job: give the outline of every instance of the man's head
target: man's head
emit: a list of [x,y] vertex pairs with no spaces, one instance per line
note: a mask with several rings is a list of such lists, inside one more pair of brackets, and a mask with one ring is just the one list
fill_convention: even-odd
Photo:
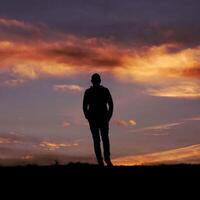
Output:
[[91,78],[91,83],[92,81],[93,86],[99,86],[101,82],[101,78],[99,74],[95,73],[96,74],[93,74]]

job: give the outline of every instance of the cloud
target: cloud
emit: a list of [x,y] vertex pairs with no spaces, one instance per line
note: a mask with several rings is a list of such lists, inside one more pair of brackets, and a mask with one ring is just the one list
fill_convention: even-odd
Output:
[[16,41],[24,43],[30,43],[33,41],[45,40],[48,38],[52,38],[56,35],[59,35],[59,33],[50,31],[48,27],[46,25],[42,24],[38,24],[32,23],[25,21],[13,19],[6,18],[0,17],[0,39],[3,41],[9,41],[16,42]]
[[5,144],[18,143],[18,141],[17,140],[13,140],[9,138],[0,137],[0,144]]
[[71,37],[66,37],[64,41],[59,41],[55,42],[49,41],[45,41],[35,42],[27,44],[19,42],[5,41],[0,41],[0,56],[3,58],[0,62],[0,67],[1,71],[5,71],[18,77],[18,78],[29,79],[35,79],[46,76],[50,76],[59,77],[68,76],[79,73],[86,73],[94,71],[104,72],[108,71],[112,71],[112,68],[121,64],[120,52],[114,47],[110,47],[102,42],[92,41],[89,39],[82,39]]
[[22,29],[30,31],[36,31],[36,32],[40,31],[40,27],[27,22],[22,21],[14,19],[12,19],[4,18],[0,17],[0,27],[5,26],[3,27],[8,27]]
[[38,143],[39,139],[31,136],[20,134],[22,133],[10,132],[1,132],[0,135],[0,160],[15,159],[19,159],[26,154],[30,152],[28,151],[33,151],[33,145]]
[[120,127],[126,127],[128,125],[126,121],[124,120],[116,120],[115,119],[114,124]]
[[3,82],[3,84],[11,87],[15,87],[23,85],[25,82],[25,80],[21,79],[10,79],[12,80],[7,80]]
[[131,119],[130,121],[129,119],[129,125],[134,126],[137,124],[136,121],[135,121]]
[[34,158],[33,155],[31,155],[27,154],[29,155],[25,155],[20,158],[23,160],[32,160]]
[[63,148],[75,147],[78,146],[78,143],[69,144],[68,142],[68,144],[60,143],[54,143],[46,141],[43,141],[39,146],[46,150],[52,151]]
[[186,119],[188,122],[188,120],[191,121],[200,121],[200,116],[196,116],[191,118]]
[[50,142],[39,137],[34,137],[27,135],[16,133],[0,133],[0,144],[10,148],[18,149],[19,147],[22,151],[23,148],[26,149],[26,153],[29,150],[35,152],[33,151],[42,150],[37,147],[42,147],[45,151],[45,149],[49,150],[53,150],[70,147],[79,146],[78,141],[75,141],[71,143],[65,142],[66,143],[54,142]]
[[[22,34],[20,39],[12,36],[6,38],[0,35],[0,74],[7,73],[12,75],[17,80],[39,79],[45,77],[63,77],[72,76],[76,74],[98,72],[104,73],[105,72],[112,74],[117,79],[121,81],[131,82],[141,84],[148,95],[176,98],[183,98],[194,99],[199,98],[199,80],[200,76],[199,69],[200,45],[196,43],[196,46],[188,47],[174,41],[156,44],[144,44],[140,46],[127,46],[120,43],[116,43],[115,41],[102,38],[89,38],[71,35],[65,33],[61,33],[57,31],[45,31],[49,28],[45,26],[36,26],[41,35],[34,32],[35,25],[13,19],[0,19],[0,27],[13,27],[17,29],[25,29],[34,33],[28,43],[23,37],[25,33],[18,32]],[[66,87],[61,85],[59,88],[55,86],[56,90],[63,91],[68,90],[81,90],[77,87]],[[13,30],[8,29],[6,33],[13,32]]]
[[[83,157],[74,155],[74,148],[79,147],[79,142],[82,141],[78,139],[73,141],[63,141],[61,142],[57,140],[52,140],[50,141],[46,139],[35,136],[30,136],[27,134],[22,134],[14,132],[7,133],[1,132],[0,135],[0,165],[16,165],[39,164],[54,164],[56,159],[61,163],[65,164],[69,162],[76,161],[76,162],[81,161],[86,161],[87,159]],[[88,161],[94,161],[92,158],[88,158]],[[73,154],[71,157],[70,154],[73,152]],[[66,153],[66,149],[67,151],[68,155]]]
[[175,126],[181,125],[183,123],[181,122],[178,122],[174,123],[170,123],[154,126],[153,126],[143,129],[144,130],[153,130],[157,131],[158,129],[158,131],[163,130],[168,130]]
[[164,135],[167,133],[162,131],[164,131],[169,130],[173,128],[184,124],[188,122],[189,121],[200,121],[200,116],[195,116],[193,117],[182,119],[176,122],[162,124],[151,126],[146,127],[133,130],[130,131],[131,133],[146,132],[149,134],[150,133],[152,135],[157,136]]
[[[178,48],[179,46],[175,44],[164,44],[159,46],[148,47],[142,51],[141,48],[134,56],[126,58],[126,66],[122,66],[115,69],[115,75],[120,79],[131,82],[130,81],[138,83],[142,85],[146,88],[147,94],[154,96],[158,96],[176,98],[183,98],[194,99],[199,98],[199,74],[195,72],[199,70],[199,47],[178,49],[177,51],[171,51],[172,48]],[[188,70],[194,72],[192,76],[185,72]]]
[[148,89],[147,92],[148,94],[153,96],[168,97],[178,98],[195,99],[199,99],[200,97],[200,88],[199,84],[191,82],[187,83],[181,83],[180,85],[167,87],[166,88],[154,89]]
[[132,119],[127,121],[125,120],[114,120],[114,124],[120,127],[134,126],[136,125],[136,122]]
[[[199,34],[200,30],[200,26],[193,20],[192,23],[188,23],[188,19],[183,21],[179,23],[175,22],[176,21],[174,18],[169,20],[169,15],[167,15],[167,23],[161,21],[157,18],[153,21],[148,19],[144,21],[141,19],[145,15],[136,19],[129,19],[121,21],[122,20],[113,21],[110,23],[103,26],[104,30],[101,31],[105,32],[109,32],[116,40],[121,41],[127,45],[144,46],[159,45],[165,43],[178,43],[186,47],[194,46],[200,42],[200,38]],[[123,31],[127,29],[129,31]],[[182,14],[185,16],[186,13]],[[107,35],[106,33],[103,35]]]
[[64,128],[68,128],[71,124],[70,123],[65,121],[65,122],[62,123],[62,127]]
[[83,87],[79,86],[80,85],[70,84],[64,84],[62,85],[54,85],[53,88],[55,91],[66,92],[72,91],[73,92],[79,92],[83,91]]
[[180,121],[180,122],[169,123],[157,125],[146,127],[138,129],[132,130],[130,131],[135,133],[139,132],[143,132],[156,131],[160,131],[169,130],[184,123],[184,121]]
[[199,163],[200,156],[199,158],[200,152],[200,144],[197,144],[193,145],[180,148],[164,151],[146,154],[143,155],[127,156],[114,159],[113,162],[116,165],[140,165],[159,164],[168,164],[187,163]]
[[23,135],[16,133],[14,133],[10,132],[12,133],[7,133],[1,132],[0,135],[0,144],[21,144],[21,143],[30,139],[31,139],[31,137],[29,138],[30,137],[25,138]]
[[[179,49],[179,44],[163,44],[158,46],[152,46],[136,50],[136,52],[132,51],[130,56],[127,57],[126,63],[126,67],[124,66],[118,68],[116,71],[121,72],[122,78],[130,77],[131,79],[135,81],[144,83],[161,84],[166,80],[174,80],[185,77],[189,76],[184,72],[189,69],[192,70],[199,68],[199,63],[198,56],[200,53],[200,48],[196,47],[192,49],[188,48]],[[170,49],[176,49],[177,47],[177,51],[174,52]]]

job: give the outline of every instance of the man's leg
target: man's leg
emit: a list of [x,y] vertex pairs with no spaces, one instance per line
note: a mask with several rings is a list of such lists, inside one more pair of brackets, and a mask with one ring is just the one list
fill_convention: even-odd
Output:
[[94,149],[96,156],[98,164],[102,166],[103,165],[104,165],[101,151],[100,140],[100,136],[99,129],[96,123],[92,122],[89,122],[90,128],[92,134],[94,146]]
[[104,151],[104,159],[108,166],[112,166],[112,164],[110,158],[110,149],[109,134],[109,123],[107,122],[103,123],[102,123],[100,127],[101,135],[103,143]]

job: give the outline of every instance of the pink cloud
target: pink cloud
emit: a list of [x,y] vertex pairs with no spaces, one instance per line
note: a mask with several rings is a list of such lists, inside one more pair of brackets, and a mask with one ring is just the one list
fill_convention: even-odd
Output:
[[83,91],[83,87],[79,86],[81,85],[71,84],[63,84],[61,85],[54,85],[53,88],[55,91],[66,92],[72,91],[73,92],[79,92]]
[[73,144],[67,143],[68,144],[64,143],[55,143],[46,141],[42,141],[44,142],[41,142],[39,146],[43,148],[44,149],[51,151],[57,150],[63,148],[75,147],[79,145],[78,143],[71,143]]
[[132,119],[130,120],[125,121],[127,120],[114,120],[114,124],[120,127],[134,126],[136,125],[136,124],[135,120]]
[[71,124],[70,123],[65,121],[65,122],[62,123],[62,127],[64,128],[68,128]]
[[4,84],[11,87],[15,87],[23,85],[25,82],[25,80],[21,79],[10,79],[12,80],[7,80],[2,83]]

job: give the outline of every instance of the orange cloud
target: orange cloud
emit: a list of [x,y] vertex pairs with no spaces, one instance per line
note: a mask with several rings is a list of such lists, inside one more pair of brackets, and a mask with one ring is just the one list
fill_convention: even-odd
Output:
[[9,144],[14,142],[8,138],[4,138],[0,137],[0,144]]
[[114,124],[120,127],[134,126],[136,125],[136,122],[132,119],[127,121],[123,120],[114,120]]
[[[99,38],[88,38],[78,37],[61,33],[49,31],[54,37],[54,39],[43,39],[46,37],[39,35],[32,37],[28,43],[22,40],[22,36],[20,40],[14,37],[6,39],[0,35],[0,73],[12,73],[18,79],[37,79],[46,76],[69,76],[80,73],[103,72],[108,72],[114,75],[117,79],[125,81],[134,82],[141,84],[146,88],[146,93],[153,96],[157,96],[179,98],[191,98],[189,99],[199,98],[199,68],[200,46],[188,48],[175,43],[168,43],[156,45],[137,47],[129,47],[114,43],[115,42]],[[48,28],[44,26],[37,26],[27,23],[15,20],[0,18],[0,26],[10,26],[19,29],[25,29],[33,32],[35,27],[40,33],[45,32]]]
[[198,84],[194,82],[190,82],[186,83],[180,83],[180,85],[176,85],[158,89],[149,89],[148,88],[147,93],[153,96],[167,97],[182,98],[192,99],[196,99],[200,98],[200,88],[199,84]]
[[199,64],[198,55],[200,55],[200,47],[196,47],[192,49],[188,48],[179,50],[175,52],[170,51],[171,48],[179,48],[179,45],[175,44],[161,44],[163,45],[148,47],[139,49],[132,52],[130,54],[126,59],[126,67],[120,67],[116,69],[122,76],[126,77],[130,77],[132,80],[145,83],[153,82],[154,83],[161,83],[167,79],[180,78],[188,75],[182,72],[188,69],[192,70],[193,69],[199,69]]
[[22,156],[21,159],[24,160],[32,160],[34,158],[33,155],[24,155],[26,156]]
[[53,42],[44,42],[28,44],[18,43],[20,42],[2,41],[0,43],[0,51],[2,56],[2,60],[0,62],[0,69],[5,70],[19,77],[23,78],[32,79],[36,79],[43,76],[68,76],[73,74],[82,73],[86,73],[94,71],[104,72],[107,71],[112,71],[112,68],[121,64],[120,62],[119,53],[115,48],[107,46],[107,48],[95,46],[88,40],[66,38],[67,41]]
[[[7,71],[9,71],[21,79],[36,79],[43,76],[67,76],[79,73],[86,73],[94,71],[105,72],[109,72],[113,74],[121,80],[131,80],[143,84],[146,88],[148,85],[147,93],[154,96],[172,97],[199,98],[199,89],[197,79],[188,79],[186,82],[184,76],[187,74],[180,73],[192,65],[192,58],[187,61],[187,55],[173,55],[172,53],[164,54],[160,49],[166,48],[162,47],[154,47],[154,50],[150,49],[144,52],[142,56],[136,55],[134,51],[131,53],[126,50],[122,49],[120,59],[118,55],[119,51],[116,47],[108,48],[107,52],[104,50],[112,59],[115,63],[111,62],[99,47],[87,47],[87,49],[82,49],[82,53],[78,52],[81,50],[77,48],[76,54],[73,48],[74,52],[69,52],[70,48],[76,47],[69,46],[68,49],[65,54],[61,52],[53,54],[49,53],[49,49],[58,48],[66,48],[64,43],[45,43],[38,45],[35,44],[27,46],[23,44],[16,44],[7,42],[3,42],[3,46],[0,47],[5,50],[5,56],[7,51],[9,52],[0,63],[0,68],[5,71],[5,65]],[[185,57],[187,62],[184,65],[179,58]],[[161,51],[164,55],[157,55],[157,51]],[[60,89],[64,90],[63,85]],[[68,86],[64,89],[70,89]],[[70,88],[75,90],[74,86]],[[59,87],[55,87],[57,91]],[[80,90],[77,86],[76,90]],[[98,56],[98,61],[96,60]]]
[[58,149],[71,147],[78,146],[78,143],[68,144],[57,143],[53,143],[45,141],[41,143],[40,144],[39,146],[47,150],[53,151]]
[[[179,98],[187,98],[192,99],[199,98],[199,74],[195,72],[199,70],[199,63],[200,47],[196,47],[192,49],[188,48],[184,49],[180,49],[175,52],[171,52],[170,48],[174,47],[178,47],[178,45],[172,44],[165,44],[163,45],[150,47],[143,50],[144,51],[140,50],[131,56],[127,57],[125,60],[125,65],[115,69],[115,74],[119,79],[131,81],[136,82],[142,84],[146,89],[147,87],[146,93],[153,96],[157,96]],[[191,74],[193,70],[195,75],[192,76],[185,72],[189,70]]]
[[131,119],[130,121],[129,119],[129,125],[134,126],[137,124],[136,121],[135,121]]
[[83,91],[83,88],[81,86],[73,84],[65,84],[61,85],[54,85],[53,88],[55,91],[66,92],[70,91],[75,92],[79,92]]
[[21,139],[17,134],[15,135],[16,134],[6,133],[0,133],[0,144],[20,144],[21,143]]
[[200,116],[196,116],[194,117],[192,117],[184,120],[188,121],[200,121]]
[[71,124],[68,122],[63,122],[62,125],[63,128],[68,128]]
[[122,127],[126,127],[127,126],[127,122],[123,120],[115,120],[114,122],[117,126]]
[[199,163],[200,148],[200,144],[195,144],[197,145],[193,145],[175,149],[164,151],[153,153],[146,154],[142,155],[129,156],[117,158],[113,160],[113,163],[116,165],[144,165],[159,164],[186,163],[195,163],[195,159],[197,163],[198,161]]

